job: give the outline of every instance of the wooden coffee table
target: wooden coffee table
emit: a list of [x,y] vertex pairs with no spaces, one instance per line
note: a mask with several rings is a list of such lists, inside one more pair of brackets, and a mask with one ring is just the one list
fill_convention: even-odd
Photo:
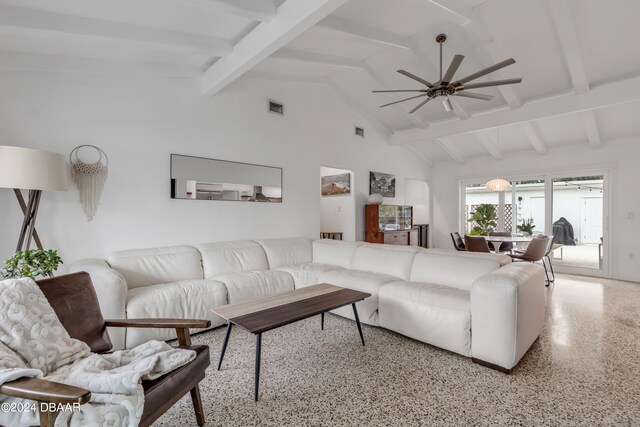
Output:
[[347,305],[351,304],[363,347],[364,339],[355,302],[360,301],[370,296],[371,294],[327,284],[318,284],[303,288],[249,301],[221,306],[213,308],[212,311],[227,320],[227,329],[220,355],[217,369],[220,370],[232,328],[234,324],[256,335],[255,385],[254,400],[258,401],[262,333],[282,326],[320,314],[321,318],[321,329],[324,329],[324,316],[325,312]]

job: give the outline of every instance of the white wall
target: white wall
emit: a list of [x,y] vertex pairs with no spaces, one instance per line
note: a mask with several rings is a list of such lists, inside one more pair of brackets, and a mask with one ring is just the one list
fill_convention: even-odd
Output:
[[[51,150],[68,155],[76,145],[95,144],[109,155],[109,175],[95,219],[87,223],[78,201],[78,192],[73,183],[68,192],[44,194],[37,223],[37,227],[46,248],[58,248],[66,264],[83,257],[101,257],[114,250],[154,246],[240,239],[297,236],[317,237],[320,230],[320,210],[318,192],[318,172],[321,164],[352,170],[355,174],[356,220],[356,239],[362,239],[364,208],[368,194],[368,174],[371,169],[395,174],[399,177],[396,202],[404,202],[404,177],[427,178],[429,168],[403,148],[391,147],[366,119],[347,106],[324,85],[268,82],[252,80],[237,81],[213,98],[200,95],[198,81],[149,77],[123,76],[119,77],[65,73],[17,72],[1,71],[0,76],[0,143]],[[283,167],[283,204],[180,200],[170,200],[169,153],[175,153]],[[21,219],[18,205],[11,189],[0,189],[0,260],[13,254]],[[285,117],[266,112],[268,98],[285,103]],[[364,123],[366,137],[353,136],[353,125]]]
[[610,182],[610,191],[611,217],[608,221],[610,227],[611,241],[609,246],[611,265],[610,273],[611,277],[627,280],[640,281],[640,251],[637,244],[637,238],[640,234],[640,198],[638,194],[638,183],[640,179],[640,138],[632,138],[623,140],[605,142],[605,146],[598,149],[592,149],[587,144],[554,148],[543,156],[536,156],[533,162],[531,153],[521,153],[507,156],[499,162],[487,157],[471,159],[464,165],[447,162],[437,163],[432,172],[431,184],[432,192],[432,236],[435,247],[449,248],[451,244],[449,233],[459,229],[460,180],[472,179],[488,180],[487,171],[496,170],[498,162],[501,174],[507,179],[524,178],[541,173],[562,173],[566,176],[579,176],[582,171],[609,169],[611,173]]
[[[355,241],[356,237],[356,205],[353,190],[350,194],[325,196],[320,196],[321,216],[321,231],[336,232],[343,232],[343,240],[348,241]],[[320,176],[327,176],[348,173],[350,172],[352,189],[354,184],[355,177],[353,173],[347,170],[327,167],[320,167]]]

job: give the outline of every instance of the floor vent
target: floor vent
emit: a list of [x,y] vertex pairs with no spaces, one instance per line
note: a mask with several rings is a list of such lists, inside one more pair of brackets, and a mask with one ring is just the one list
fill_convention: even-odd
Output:
[[269,111],[276,114],[283,115],[284,115],[284,105],[280,103],[273,101],[269,100]]
[[364,137],[364,129],[356,126],[355,129],[355,135],[359,136]]

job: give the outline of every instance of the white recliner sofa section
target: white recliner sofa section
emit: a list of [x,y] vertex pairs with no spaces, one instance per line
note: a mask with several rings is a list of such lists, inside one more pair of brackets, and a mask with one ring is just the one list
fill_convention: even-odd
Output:
[[[372,296],[357,304],[360,320],[369,325],[383,327],[420,341],[472,358],[476,362],[507,372],[515,366],[542,331],[545,308],[544,270],[541,266],[528,263],[511,263],[509,256],[326,240],[312,240],[304,238],[288,238],[208,243],[199,245],[118,251],[103,259],[84,259],[71,264],[70,271],[87,271],[91,276],[105,317],[126,318],[165,317],[210,319],[214,328],[226,322],[210,311],[211,307],[249,300],[319,283],[327,283],[368,292]],[[124,331],[109,331],[115,348],[130,348],[150,339],[170,340],[176,333],[162,329],[128,329]],[[338,315],[354,319],[350,306],[334,310]]]

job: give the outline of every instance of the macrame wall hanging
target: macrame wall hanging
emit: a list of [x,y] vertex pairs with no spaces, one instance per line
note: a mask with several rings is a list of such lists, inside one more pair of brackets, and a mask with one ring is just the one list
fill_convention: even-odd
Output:
[[[73,149],[70,155],[71,171],[72,177],[79,190],[79,198],[81,206],[87,217],[88,222],[92,220],[95,214],[107,176],[108,168],[108,158],[105,152],[96,146],[90,145],[81,145]],[[79,153],[81,149],[90,149],[95,150],[99,157],[97,161],[93,163],[86,163],[79,159]]]

